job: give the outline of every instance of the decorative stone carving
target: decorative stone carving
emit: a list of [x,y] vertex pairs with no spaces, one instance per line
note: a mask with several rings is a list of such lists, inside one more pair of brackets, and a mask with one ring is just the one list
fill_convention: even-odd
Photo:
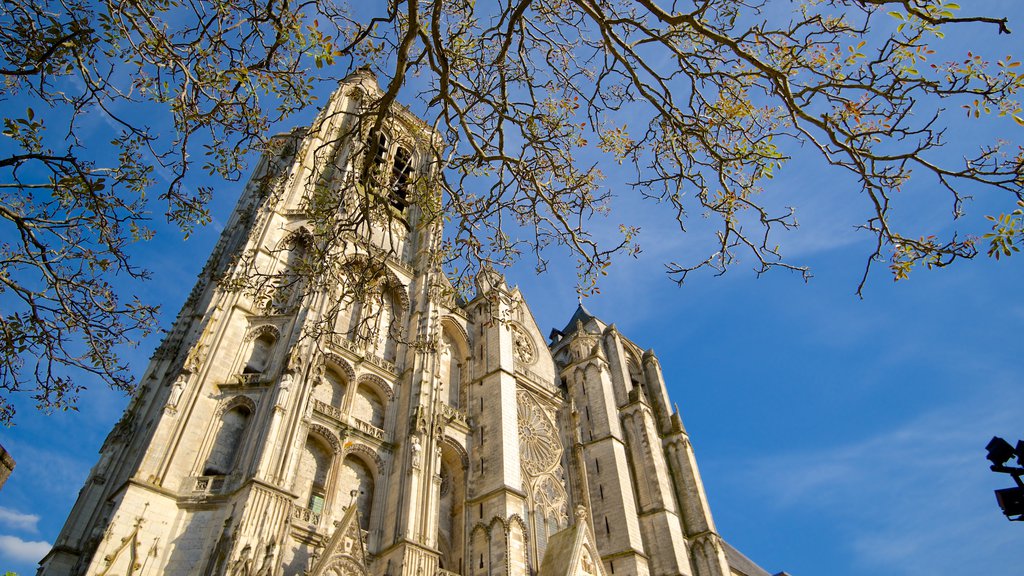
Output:
[[186,357],[185,364],[185,368],[193,372],[198,371],[201,367],[207,356],[209,349],[209,345],[205,344],[197,344],[191,349]]
[[523,469],[529,476],[537,476],[544,473],[553,471],[560,461],[562,450],[561,445],[557,438],[557,431],[549,415],[529,393],[520,389],[517,394],[517,411],[519,426],[519,434],[521,461]]
[[574,361],[579,361],[589,357],[595,353],[595,349],[598,343],[598,338],[594,335],[584,332],[581,325],[578,329],[575,339],[570,344],[570,352]]
[[293,377],[290,372],[285,372],[282,376],[279,386],[276,407],[285,408],[289,397],[290,389]]
[[536,358],[536,353],[532,339],[521,326],[512,323],[511,329],[513,340],[513,352],[516,360],[525,364],[532,364]]
[[175,411],[186,386],[188,378],[188,373],[182,372],[177,378],[174,383],[168,400],[166,406],[171,412]]

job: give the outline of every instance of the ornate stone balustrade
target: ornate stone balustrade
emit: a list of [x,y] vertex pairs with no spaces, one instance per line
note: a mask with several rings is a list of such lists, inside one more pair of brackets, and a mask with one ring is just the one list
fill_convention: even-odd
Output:
[[362,355],[363,352],[361,344],[358,343],[351,340],[345,334],[335,333],[330,336],[329,341],[333,344],[357,355]]
[[447,404],[441,403],[440,406],[440,411],[442,416],[450,421],[458,422],[468,426],[466,414],[460,410]]
[[345,334],[332,334],[329,338],[330,343],[345,350],[378,367],[393,374],[397,374],[397,368],[395,363],[373,353],[373,352],[366,350],[366,345],[362,342],[350,340]]
[[192,493],[213,494],[219,493],[223,488],[227,477],[218,475],[219,476],[200,476],[191,478],[192,489]]
[[235,381],[238,385],[245,386],[254,386],[260,384],[263,376],[263,373],[244,373],[235,375]]
[[377,355],[368,353],[364,356],[366,360],[384,370],[393,374],[397,374],[396,364]]
[[521,376],[535,384],[544,388],[550,389],[554,386],[552,382],[543,378],[531,369],[524,365],[518,362],[514,362],[514,370],[517,376]]
[[314,511],[304,506],[293,504],[292,509],[292,519],[312,525],[319,525],[322,514]]
[[381,429],[357,418],[352,418],[356,429],[370,436],[379,440],[384,440],[384,431]]
[[437,568],[433,576],[463,576],[456,572],[440,568]]
[[314,411],[335,419],[341,421],[342,419],[342,413],[340,409],[317,399],[313,399],[313,407]]

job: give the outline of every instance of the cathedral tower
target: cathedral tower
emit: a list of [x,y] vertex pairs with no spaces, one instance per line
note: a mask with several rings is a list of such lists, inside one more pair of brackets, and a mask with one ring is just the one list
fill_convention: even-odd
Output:
[[436,260],[441,234],[437,199],[430,183],[441,142],[429,128],[403,108],[376,122],[367,112],[382,93],[371,73],[360,70],[343,81],[310,128],[277,137],[255,171],[187,302],[142,376],[139,389],[107,440],[52,550],[41,562],[41,575],[508,576],[632,575],[763,576],[767,574],[722,541],[715,529],[686,431],[670,403],[658,360],[580,307],[547,344],[520,291],[490,268],[477,275],[475,295],[468,301],[455,297]]

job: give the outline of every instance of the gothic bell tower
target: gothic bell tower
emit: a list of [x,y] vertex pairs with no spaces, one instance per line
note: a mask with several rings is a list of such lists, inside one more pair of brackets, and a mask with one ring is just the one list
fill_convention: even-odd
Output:
[[767,576],[763,571],[734,570],[734,551],[716,533],[688,436],[669,401],[658,360],[582,309],[547,344],[520,290],[486,266],[475,278],[475,293],[458,297],[440,268],[441,204],[435,178],[443,142],[434,131],[400,105],[380,113],[381,90],[371,71],[359,70],[342,81],[311,126],[272,139],[178,317],[141,377],[141,385],[105,443],[53,548],[39,564],[42,576],[606,576]]
[[382,117],[372,112],[381,92],[372,73],[361,69],[344,80],[310,128],[275,137],[243,192],[219,242],[166,339],[154,355],[127,410],[108,437],[55,546],[41,563],[40,574],[407,574],[464,564],[466,442],[470,431],[462,385],[471,367],[465,317],[445,311],[450,300],[433,258],[441,233],[429,185],[439,142],[430,128],[399,106]]

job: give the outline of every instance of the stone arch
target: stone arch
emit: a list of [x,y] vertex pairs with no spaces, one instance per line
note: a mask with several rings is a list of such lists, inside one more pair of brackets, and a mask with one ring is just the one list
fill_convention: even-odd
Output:
[[342,409],[347,392],[352,382],[344,376],[342,371],[337,370],[334,365],[326,365],[323,370],[314,380],[312,392],[312,398],[338,409]]
[[357,85],[351,85],[344,93],[345,97],[353,100],[360,101],[366,96],[366,92],[361,86]]
[[383,429],[387,413],[387,403],[382,396],[376,384],[368,380],[362,380],[355,387],[355,394],[351,398],[351,403],[349,407],[350,414],[354,417],[367,423],[377,428]]
[[375,481],[379,479],[383,474],[384,470],[384,463],[379,454],[370,447],[364,444],[356,442],[347,443],[342,456],[344,458],[353,455],[357,455],[361,457],[365,460],[372,462],[376,471]]
[[506,560],[510,574],[512,565],[513,558],[521,557],[526,565],[530,566],[529,538],[525,523],[521,517],[517,514],[513,514],[508,520],[506,532]]
[[255,410],[255,403],[246,396],[237,396],[226,402],[223,402],[216,412],[216,417],[211,427],[212,442],[202,464],[202,476],[218,476],[231,474],[236,471],[243,452],[243,447]]
[[300,225],[300,226],[287,232],[286,234],[278,244],[278,247],[283,247],[296,241],[302,241],[312,244],[314,240],[314,236],[305,225]]
[[491,537],[487,525],[482,522],[478,522],[473,528],[470,535],[470,553],[468,571],[463,573],[473,576],[483,576],[490,573],[491,562],[489,545]]
[[[410,300],[407,288],[387,262],[378,262],[376,267],[382,272],[382,279],[384,284],[391,289],[395,291],[402,309],[403,315],[407,313],[410,307]],[[364,254],[354,254],[344,259],[340,267],[344,269],[349,266],[360,264],[365,264],[370,261],[370,258]]]
[[[299,497],[299,504],[310,511],[311,520],[315,523],[319,523],[320,515],[328,511],[336,482],[338,458],[338,440],[331,431],[320,425],[311,424],[307,433],[300,458],[296,464],[295,476],[292,489]],[[314,514],[316,520],[312,520]]]
[[582,365],[577,365],[574,369],[571,374],[571,382],[576,383],[580,383],[584,381],[586,377],[585,370],[586,366]]
[[628,390],[632,390],[638,388],[646,388],[642,362],[638,356],[634,351],[627,348],[625,349],[626,361],[626,366],[628,378]]
[[366,569],[354,559],[350,557],[341,557],[333,561],[324,568],[322,572],[323,576],[368,576]]
[[345,359],[339,355],[332,352],[323,352],[322,357],[321,364],[328,364],[344,373],[350,383],[356,381],[356,372],[350,363]]
[[492,568],[503,567],[504,574],[509,574],[509,568],[510,560],[508,550],[508,525],[504,518],[494,517],[489,524],[490,535],[491,563]]
[[513,525],[517,525],[523,531],[524,535],[528,534],[526,522],[524,520],[518,513],[513,513],[509,518],[506,524],[507,530],[511,529]]
[[244,341],[250,342],[264,336],[269,336],[273,338],[275,342],[279,341],[281,337],[279,329],[274,324],[266,323],[250,328],[244,337]]
[[[370,528],[370,522],[374,515],[373,512],[379,480],[382,475],[373,458],[367,457],[367,453],[361,450],[351,450],[346,450],[340,461],[337,500],[344,506],[355,504],[360,514],[360,526],[363,530]],[[354,501],[350,491],[357,491]]]
[[460,351],[460,356],[467,359],[470,355],[469,340],[469,336],[465,329],[453,316],[446,315],[440,318],[440,323],[442,330],[447,329],[454,333],[461,338],[461,342],[457,339],[455,340],[463,345]]
[[383,396],[387,397],[389,401],[394,399],[394,391],[390,384],[382,378],[374,374],[362,374],[357,378],[356,382],[360,384],[368,384],[377,389],[377,392]]
[[443,317],[440,322],[440,338],[438,350],[438,361],[437,374],[441,388],[442,399],[449,405],[458,409],[464,409],[469,401],[466,386],[468,380],[470,356],[469,340],[464,328],[450,317]]
[[460,573],[465,563],[467,510],[466,500],[467,490],[467,474],[466,463],[456,444],[447,438],[442,438],[440,443],[441,447],[441,458],[439,500],[436,510],[436,546],[440,552],[439,563],[441,568]]
[[468,451],[461,444],[458,440],[445,434],[441,439],[442,441],[442,445],[450,448],[458,455],[461,466],[463,470],[468,470],[469,466],[469,460]]
[[341,445],[336,434],[326,427],[319,424],[313,423],[309,425],[309,432],[319,437],[329,445],[335,455],[336,455],[342,452]]
[[256,403],[249,397],[245,395],[237,395],[221,402],[215,412],[216,417],[220,417],[227,412],[239,407],[246,407],[253,415],[256,410]]
[[281,337],[278,327],[272,324],[266,323],[249,329],[242,340],[244,344],[240,349],[238,370],[243,374],[262,374],[272,365],[275,352]]

